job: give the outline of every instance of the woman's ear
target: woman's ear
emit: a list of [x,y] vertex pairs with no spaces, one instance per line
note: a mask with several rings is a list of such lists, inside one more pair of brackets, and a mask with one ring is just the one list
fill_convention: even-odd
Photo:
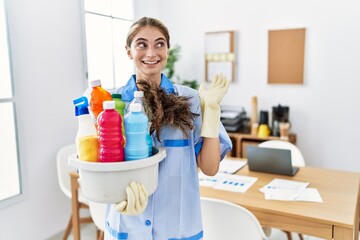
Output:
[[127,46],[125,46],[127,53],[128,56],[131,61],[133,58],[132,54],[131,53],[131,48]]

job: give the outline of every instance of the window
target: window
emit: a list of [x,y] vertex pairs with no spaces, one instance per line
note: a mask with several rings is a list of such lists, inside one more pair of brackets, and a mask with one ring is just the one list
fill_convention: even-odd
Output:
[[19,164],[17,137],[16,115],[15,102],[12,79],[10,51],[7,30],[5,8],[5,4],[3,0],[0,0],[0,64],[1,68],[0,73],[0,149],[0,200],[3,200],[11,198],[20,194],[21,190]]
[[133,0],[84,0],[85,20],[86,49],[87,71],[87,76],[88,80],[100,79],[104,88],[111,89],[124,85],[134,72],[133,63],[127,56],[125,48],[126,38],[128,30],[132,23],[134,15],[133,10]]

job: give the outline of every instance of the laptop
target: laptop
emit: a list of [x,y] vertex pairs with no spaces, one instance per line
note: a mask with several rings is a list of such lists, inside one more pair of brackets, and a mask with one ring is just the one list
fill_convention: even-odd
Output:
[[291,176],[295,175],[299,168],[292,166],[291,155],[291,150],[283,149],[266,148],[262,147],[252,146],[246,146],[246,153],[248,161],[248,166],[251,171],[256,171]]

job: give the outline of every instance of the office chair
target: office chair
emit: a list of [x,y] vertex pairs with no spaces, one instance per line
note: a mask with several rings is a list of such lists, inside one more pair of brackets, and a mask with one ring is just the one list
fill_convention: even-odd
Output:
[[80,239],[80,223],[89,223],[93,222],[91,217],[80,217],[80,209],[88,209],[88,201],[84,197],[79,189],[78,182],[77,183],[78,174],[76,173],[76,169],[68,165],[68,156],[76,152],[76,148],[75,143],[71,145],[67,145],[63,147],[58,151],[57,156],[57,169],[58,181],[60,188],[66,196],[72,200],[72,212],[70,218],[63,236],[64,240],[68,239],[72,229],[73,230],[74,238],[76,240]]
[[[303,156],[301,152],[298,147],[297,147],[293,144],[289,142],[280,140],[271,140],[260,143],[258,146],[260,147],[269,148],[283,149],[287,149],[291,151],[291,156],[292,164],[293,166],[304,167],[305,165],[305,161]],[[291,232],[285,231],[284,232],[286,233],[288,240],[292,240],[292,236]],[[303,240],[303,238],[302,234],[298,233],[299,239]]]
[[234,240],[239,239],[264,240],[268,239],[263,231],[258,219],[247,209],[241,206],[222,200],[201,197],[201,203],[202,219],[204,236],[204,240],[217,240],[221,239]]
[[105,219],[107,204],[97,203],[90,201],[89,202],[89,206],[90,214],[92,218],[95,225],[99,231],[98,232],[97,239],[99,240],[103,240],[104,238],[105,223]]

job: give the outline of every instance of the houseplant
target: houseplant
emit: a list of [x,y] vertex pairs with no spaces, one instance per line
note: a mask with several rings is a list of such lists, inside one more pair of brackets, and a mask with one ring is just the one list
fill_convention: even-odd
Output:
[[[199,86],[199,85],[196,79],[190,80],[185,79],[181,79],[180,76],[179,76],[175,74],[175,64],[180,58],[181,47],[178,45],[173,46],[175,47],[170,48],[167,63],[165,67],[164,68],[164,72],[167,77],[174,83],[187,86],[197,90]],[[173,79],[177,78],[176,79],[176,80]]]

